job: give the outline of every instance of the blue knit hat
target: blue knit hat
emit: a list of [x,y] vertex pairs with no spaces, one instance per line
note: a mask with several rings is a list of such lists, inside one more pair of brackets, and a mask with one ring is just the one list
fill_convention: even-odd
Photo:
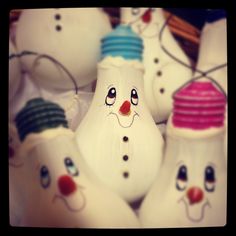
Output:
[[68,124],[66,119],[64,110],[58,105],[49,101],[46,101],[41,98],[35,98],[28,101],[25,106],[17,115],[15,120],[16,122],[16,128],[17,126],[19,136],[21,141],[23,141],[28,134],[33,133],[38,133],[50,128],[55,128],[59,126],[62,126],[68,128]]
[[143,46],[143,42],[141,38],[135,33],[129,25],[119,25],[117,28],[107,35],[101,40],[102,44],[102,49],[101,47],[102,55],[102,59],[105,57],[109,56],[116,57],[123,57],[124,59],[131,60],[137,60],[142,61]]

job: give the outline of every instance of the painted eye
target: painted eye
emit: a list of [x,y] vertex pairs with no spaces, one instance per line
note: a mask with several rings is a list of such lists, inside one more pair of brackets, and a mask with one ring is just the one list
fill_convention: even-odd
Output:
[[74,176],[78,176],[79,174],[78,170],[71,159],[72,158],[66,157],[64,161],[66,168],[68,173]]
[[138,94],[136,90],[137,89],[132,89],[131,92],[131,103],[134,105],[138,105]]
[[204,184],[206,191],[211,192],[213,192],[215,189],[215,172],[213,167],[211,166],[207,166],[205,169],[205,179]]
[[106,105],[110,106],[114,104],[116,99],[116,90],[113,86],[112,88],[110,88],[106,97],[105,101]]
[[51,180],[48,168],[46,166],[42,166],[40,170],[40,182],[42,187],[44,188],[48,188],[50,184]]
[[180,191],[182,191],[186,189],[187,181],[188,180],[187,175],[187,167],[185,165],[181,165],[179,168],[178,173],[176,179],[176,188]]
[[140,8],[132,8],[132,14],[134,15],[138,15],[140,12]]

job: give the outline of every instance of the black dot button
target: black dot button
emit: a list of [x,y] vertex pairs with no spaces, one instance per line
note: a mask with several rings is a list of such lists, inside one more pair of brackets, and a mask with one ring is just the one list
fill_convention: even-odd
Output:
[[161,92],[163,94],[165,91],[164,87],[163,89],[162,87],[160,90],[160,94]]
[[158,77],[162,76],[162,71],[157,71],[157,76],[160,76]]
[[60,20],[61,19],[61,15],[60,14],[56,14],[55,17],[56,20]]
[[154,63],[158,63],[159,61],[159,59],[158,58],[154,58]]
[[124,178],[128,178],[129,177],[129,173],[127,172],[123,172],[123,176]]
[[56,28],[57,31],[61,31],[62,29],[63,28],[59,25],[57,25]]
[[123,139],[124,142],[127,142],[128,141],[128,137],[126,136],[124,136]]
[[128,155],[124,155],[123,158],[124,161],[127,161],[129,159]]

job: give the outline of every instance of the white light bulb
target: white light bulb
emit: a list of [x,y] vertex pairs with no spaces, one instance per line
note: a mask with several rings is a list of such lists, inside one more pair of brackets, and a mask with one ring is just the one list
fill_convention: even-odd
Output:
[[183,88],[174,95],[174,106],[173,113],[168,121],[167,130],[167,140],[164,161],[159,174],[155,182],[142,203],[140,211],[140,219],[143,227],[201,227],[224,226],[226,222],[227,176],[227,166],[225,161],[224,138],[225,131],[224,118],[226,99],[223,93],[218,90],[212,83],[200,80],[202,81],[195,81]]
[[[133,202],[141,199],[147,193],[157,174],[162,161],[163,140],[160,132],[156,126],[147,107],[144,96],[143,83],[143,66],[138,60],[127,60],[122,57],[118,57],[107,56],[98,64],[98,76],[97,85],[94,97],[88,112],[76,131],[76,138],[78,146],[82,153],[88,165],[95,174],[104,184],[117,193],[128,202]],[[124,55],[134,55],[129,50],[117,52],[115,43],[114,46],[114,53],[124,53]],[[117,33],[119,38],[122,33]],[[123,29],[127,30],[127,25]],[[111,36],[112,40],[114,35]]]
[[[130,24],[133,30],[143,39],[144,45],[143,63],[145,68],[144,81],[144,90],[147,104],[156,123],[165,123],[169,116],[172,108],[172,96],[173,92],[190,79],[192,75],[192,71],[175,61],[163,51],[159,37],[163,26],[165,24],[165,20],[162,8],[121,8],[121,20]],[[190,63],[187,57],[174,38],[167,25],[163,32],[162,39],[162,43],[165,47],[170,52],[177,58],[190,66]],[[163,134],[166,130],[161,127]]]
[[29,134],[24,141],[21,148],[21,154],[27,155],[27,161],[26,165],[28,178],[27,188],[25,189],[25,196],[27,203],[24,209],[23,221],[22,226],[41,227],[98,228],[125,228],[130,227],[135,228],[139,228],[139,221],[129,206],[117,195],[102,186],[99,182],[95,182],[91,175],[86,175],[87,168],[84,164],[80,154],[75,144],[74,133],[65,128],[60,127],[33,134]]

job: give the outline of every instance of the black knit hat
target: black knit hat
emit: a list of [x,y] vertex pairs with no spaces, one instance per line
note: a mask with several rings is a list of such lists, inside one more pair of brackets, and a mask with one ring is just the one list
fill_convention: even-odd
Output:
[[57,104],[45,100],[41,98],[35,98],[28,101],[25,106],[17,115],[15,120],[17,129],[18,129],[18,133],[21,141],[23,141],[28,134],[33,133],[37,133],[41,132],[46,129],[55,128],[59,126],[64,126],[62,127],[68,128],[68,123],[66,119],[64,110]]

